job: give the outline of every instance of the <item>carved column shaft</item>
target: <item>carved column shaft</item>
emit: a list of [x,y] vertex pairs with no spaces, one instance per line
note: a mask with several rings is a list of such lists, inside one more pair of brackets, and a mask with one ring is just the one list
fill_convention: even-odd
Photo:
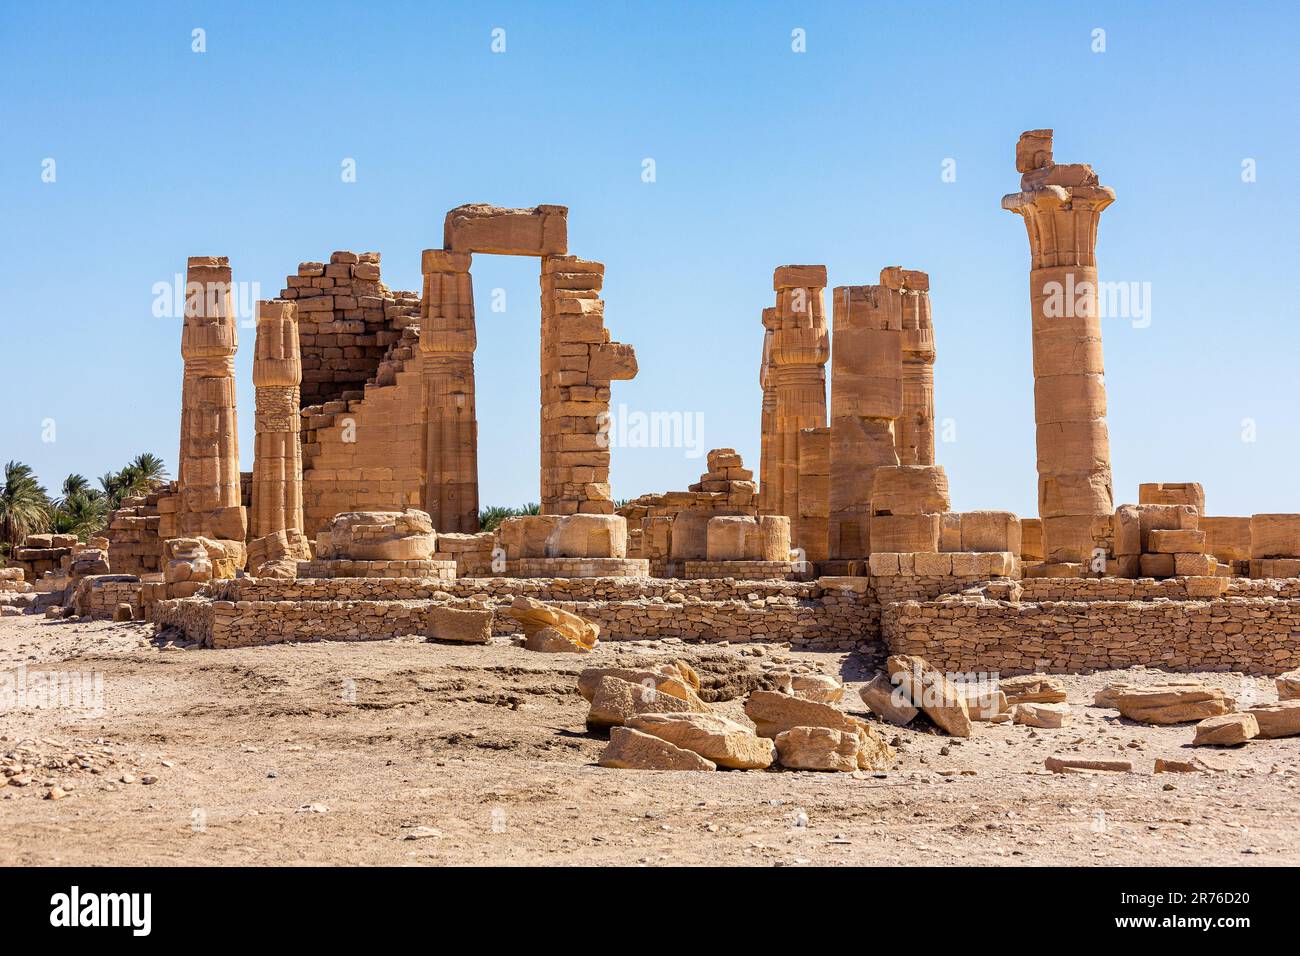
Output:
[[300,398],[301,364],[296,306],[292,301],[259,301],[253,379],[256,391],[256,425],[250,537],[257,538],[282,530],[303,530],[303,507]]
[[[825,266],[789,265],[776,268],[773,283],[777,295],[770,352],[770,376],[775,395],[773,418],[772,451],[774,487],[768,500],[773,512],[792,519],[792,545],[809,553],[820,553],[824,545],[807,539],[808,532],[801,532],[797,522],[801,512],[799,478],[799,440],[802,429],[826,428],[827,419],[825,366],[831,349],[824,306]],[[804,509],[810,506],[806,495]]]
[[241,503],[234,361],[237,344],[237,325],[231,301],[231,271],[227,257],[190,257],[187,266],[186,306],[181,348],[184,363],[178,481],[180,499],[177,514],[177,530],[183,535],[198,535],[243,543],[246,536],[246,515]]
[[1055,164],[1052,160],[1052,131],[1036,130],[1023,134],[1017,147],[1017,169],[1022,173],[1021,192],[1003,197],[1002,207],[1024,217],[1031,249],[1031,296],[1039,511],[1043,527],[1044,558],[1047,563],[1086,562],[1105,537],[1104,523],[1114,513],[1097,286],[1095,246],[1100,213],[1115,200],[1114,190],[1100,185],[1097,176],[1087,164]]

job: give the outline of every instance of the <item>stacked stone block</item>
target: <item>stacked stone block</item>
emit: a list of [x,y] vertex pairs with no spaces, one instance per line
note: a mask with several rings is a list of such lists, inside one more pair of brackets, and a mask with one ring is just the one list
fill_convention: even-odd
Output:
[[114,570],[121,573],[137,575],[161,573],[165,538],[178,536],[175,522],[178,500],[174,482],[142,496],[132,496],[123,499],[119,508],[109,514],[103,535],[108,539],[109,562]]
[[872,515],[871,498],[876,469],[899,464],[894,424],[903,413],[903,300],[898,291],[883,285],[838,287],[833,292],[834,352],[832,362],[829,468],[829,558],[838,561],[865,561],[874,549],[871,538]]
[[791,518],[793,527],[792,540],[800,541],[803,560],[809,562],[824,562],[828,557],[830,477],[830,427],[801,429],[798,440],[798,514]]
[[1166,578],[1176,576],[1213,576],[1230,573],[1227,567],[1221,568],[1216,558],[1207,552],[1207,534],[1199,528],[1199,512],[1195,506],[1186,504],[1140,504],[1119,506],[1113,515],[1114,559],[1107,562],[1106,573],[1125,578]]
[[373,379],[384,355],[405,326],[419,322],[419,296],[413,292],[392,292],[380,279],[380,253],[335,251],[328,262],[302,262],[295,275],[288,276],[279,297],[296,302],[302,362],[301,404],[308,407],[359,396],[366,383]]
[[611,381],[633,379],[638,368],[632,347],[611,341],[604,323],[604,301],[600,298],[604,265],[565,255],[549,255],[543,259],[541,281],[542,348],[541,360],[541,503],[543,513],[563,515],[579,513],[613,514],[614,506],[609,483]]
[[709,450],[706,459],[708,470],[687,490],[640,496],[621,508],[618,513],[627,518],[629,527],[628,556],[646,558],[650,563],[650,573],[657,577],[681,577],[685,572],[685,561],[706,561],[707,549],[707,526],[710,519],[722,515],[754,515],[758,513],[758,492],[751,470],[746,468],[740,455],[732,448]]
[[950,511],[947,478],[940,466],[895,465],[881,467],[875,470],[870,500],[871,504],[870,540],[872,552],[939,552],[941,515]]

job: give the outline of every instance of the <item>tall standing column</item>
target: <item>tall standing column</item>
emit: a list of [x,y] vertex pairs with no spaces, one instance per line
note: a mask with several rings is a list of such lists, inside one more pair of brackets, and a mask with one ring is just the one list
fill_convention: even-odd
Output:
[[186,302],[181,350],[184,363],[178,481],[177,529],[182,536],[199,535],[219,540],[245,542],[248,519],[241,502],[234,363],[237,346],[237,325],[231,301],[231,271],[227,257],[190,257],[187,266]]
[[764,330],[763,346],[759,377],[762,390],[762,401],[760,421],[760,449],[758,509],[760,514],[774,514],[777,510],[772,503],[772,496],[776,486],[774,456],[776,441],[774,436],[775,426],[776,394],[774,380],[771,369],[771,350],[776,321],[774,308],[767,308],[762,311]]
[[250,537],[255,539],[282,530],[303,530],[303,511],[300,394],[302,372],[296,306],[291,300],[259,301],[253,377],[256,394],[256,425],[250,527]]
[[774,513],[790,517],[793,531],[792,546],[814,552],[819,550],[816,543],[801,540],[797,528],[799,513],[799,433],[804,428],[826,428],[827,418],[825,365],[831,352],[823,296],[826,280],[826,268],[818,265],[786,265],[775,269],[773,282],[777,297],[770,354],[772,384],[775,392],[773,473],[775,486],[768,500]]
[[890,267],[882,270],[880,282],[900,295],[902,319],[902,409],[895,426],[895,439],[900,465],[933,465],[935,461],[934,406],[934,364],[936,355],[929,294],[929,281],[927,273]]
[[427,416],[424,440],[425,479],[423,501],[435,528],[441,532],[461,533],[478,531],[477,429],[473,359],[476,345],[475,319],[470,270],[471,254],[426,249],[422,255],[423,289],[420,342],[422,366],[422,403]]
[[903,320],[902,295],[883,284],[872,286],[837,287],[833,291],[833,325],[832,394],[830,432],[829,537],[830,558],[834,560],[865,560],[872,552],[870,537],[872,487],[877,468],[899,464],[895,425],[903,410]]
[[1102,186],[1092,168],[1085,164],[1054,164],[1052,157],[1052,130],[1032,130],[1021,135],[1016,152],[1017,170],[1022,173],[1020,192],[1003,197],[1002,207],[1024,217],[1031,249],[1031,295],[1039,512],[1042,519],[1044,555],[1046,563],[1087,562],[1097,542],[1099,519],[1113,514],[1113,503],[1100,322],[1097,305],[1096,239],[1100,213],[1116,199],[1113,189]]
[[540,280],[541,296],[540,454],[541,512],[547,515],[594,514],[612,515],[615,511],[610,482],[611,445],[617,436],[610,414],[611,382],[632,379],[638,370],[633,347],[612,341],[604,323],[603,264],[574,256],[550,255],[543,257]]

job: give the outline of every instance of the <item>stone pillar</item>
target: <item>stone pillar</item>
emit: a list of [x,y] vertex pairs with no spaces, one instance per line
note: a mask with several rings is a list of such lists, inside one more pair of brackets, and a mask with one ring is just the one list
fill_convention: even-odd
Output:
[[612,380],[631,380],[638,370],[633,347],[612,341],[604,324],[604,301],[600,298],[604,264],[566,255],[547,255],[542,258],[541,291],[541,512],[548,515],[594,514],[613,515],[614,507],[609,480],[611,434],[610,401]]
[[1001,206],[1024,217],[1031,250],[1031,298],[1039,511],[1042,520],[1044,553],[1047,564],[1089,561],[1101,520],[1113,514],[1113,503],[1100,326],[1097,304],[1095,245],[1100,213],[1116,199],[1112,188],[1101,186],[1092,168],[1085,164],[1054,164],[1052,157],[1052,130],[1032,130],[1021,135],[1016,152],[1016,169],[1022,173],[1021,191],[1004,197]]
[[902,411],[895,425],[895,442],[900,465],[931,465],[935,463],[934,406],[934,374],[935,350],[929,293],[929,281],[927,273],[890,266],[881,272],[881,283],[900,295],[902,316]]
[[899,464],[894,424],[903,412],[903,298],[898,291],[883,285],[838,287],[833,290],[834,351],[832,369],[832,397],[830,423],[829,556],[833,560],[865,560],[871,555],[872,485],[877,468]]
[[825,364],[829,358],[830,346],[823,296],[826,280],[826,267],[815,265],[785,265],[775,269],[773,284],[777,295],[770,355],[770,373],[776,400],[773,427],[773,489],[768,500],[773,513],[790,517],[792,524],[792,545],[808,553],[817,549],[817,543],[801,539],[797,521],[799,514],[799,434],[802,429],[827,427]]
[[257,539],[280,531],[303,530],[303,510],[300,393],[302,375],[296,305],[291,300],[259,301],[253,377],[256,394],[256,426],[250,525],[250,538]]
[[830,431],[828,427],[801,429],[798,441],[799,505],[797,517],[791,519],[792,533],[801,543],[804,561],[824,562],[828,557],[829,476],[830,472],[829,457]]
[[438,533],[478,532],[477,428],[473,358],[476,345],[475,316],[470,272],[471,254],[425,249],[422,258],[423,286],[420,341],[422,377],[422,403],[427,417],[424,438],[424,508]]
[[762,320],[765,329],[759,379],[762,390],[758,507],[760,514],[771,514],[775,512],[771,497],[776,486],[774,454],[776,445],[774,434],[775,426],[776,393],[771,368],[771,349],[776,324],[774,307],[762,310]]
[[176,524],[181,535],[245,543],[248,520],[241,501],[234,362],[237,345],[237,324],[231,301],[231,271],[227,257],[192,257],[188,259],[185,313],[181,349],[184,363],[178,479],[179,495]]

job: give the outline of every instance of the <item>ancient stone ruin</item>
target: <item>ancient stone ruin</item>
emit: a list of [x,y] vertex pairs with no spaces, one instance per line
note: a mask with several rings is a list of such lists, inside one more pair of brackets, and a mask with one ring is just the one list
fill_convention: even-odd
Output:
[[[180,462],[176,482],[122,503],[101,540],[31,536],[2,580],[6,608],[52,605],[55,613],[140,617],[210,648],[332,638],[370,640],[412,634],[467,644],[514,636],[531,649],[583,654],[597,642],[644,638],[790,643],[796,649],[860,650],[883,666],[889,687],[867,685],[863,702],[888,721],[904,722],[937,687],[930,718],[951,733],[965,733],[961,694],[932,675],[996,671],[1005,678],[998,693],[1016,699],[1013,675],[1150,665],[1170,670],[1276,674],[1300,666],[1300,514],[1208,515],[1205,489],[1193,481],[1142,483],[1134,503],[1115,501],[1107,425],[1095,251],[1100,213],[1116,200],[1088,165],[1054,162],[1051,130],[1023,133],[1014,151],[1020,189],[1001,201],[1024,220],[1031,250],[1028,333],[1032,341],[1039,514],[955,512],[937,459],[934,363],[944,317],[933,315],[926,271],[886,265],[868,283],[831,285],[822,265],[775,267],[774,304],[761,314],[758,478],[733,448],[715,448],[688,489],[646,494],[616,506],[610,483],[610,392],[638,372],[634,348],[612,339],[601,295],[605,267],[569,253],[567,208],[461,206],[446,215],[441,247],[422,252],[423,289],[395,293],[382,282],[379,253],[333,252],[328,261],[303,261],[277,299],[258,303],[251,473],[239,473],[234,355],[238,345],[226,257],[191,257],[182,343]],[[539,259],[541,364],[539,511],[480,530],[474,357],[477,340],[471,287],[474,255],[518,255]],[[789,713],[789,701],[759,699],[751,715],[760,732],[744,736],[696,704],[680,673],[658,674],[670,701],[648,705],[635,691],[642,678],[604,673],[589,686],[593,722],[615,728],[606,762],[864,768],[887,762],[884,745],[857,725],[823,713]],[[1060,720],[1058,701],[1023,692],[1017,700],[994,699],[977,719]],[[1212,737],[1250,732],[1244,719],[1205,731]],[[883,691],[910,682],[918,707]],[[807,694],[835,694],[805,679]]]

